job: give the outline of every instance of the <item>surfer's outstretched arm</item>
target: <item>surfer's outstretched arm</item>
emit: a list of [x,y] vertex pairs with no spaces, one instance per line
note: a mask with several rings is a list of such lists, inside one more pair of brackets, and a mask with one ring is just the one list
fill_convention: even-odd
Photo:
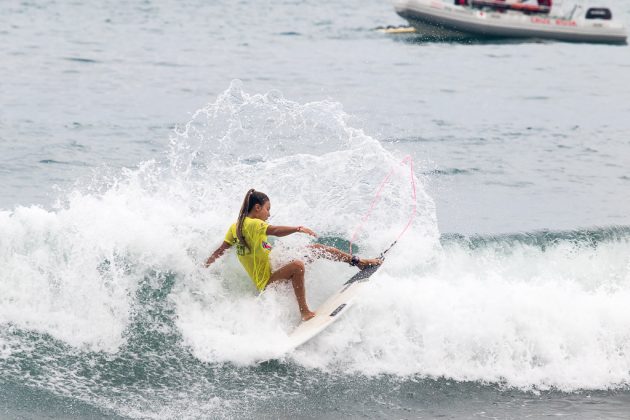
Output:
[[205,264],[205,268],[209,267],[212,263],[222,256],[225,252],[225,251],[231,247],[231,244],[227,243],[228,242],[223,242],[210,256],[206,261]]
[[309,228],[302,226],[276,226],[268,225],[266,233],[268,235],[280,237],[286,236],[295,233],[305,233],[311,236],[317,237],[317,234]]

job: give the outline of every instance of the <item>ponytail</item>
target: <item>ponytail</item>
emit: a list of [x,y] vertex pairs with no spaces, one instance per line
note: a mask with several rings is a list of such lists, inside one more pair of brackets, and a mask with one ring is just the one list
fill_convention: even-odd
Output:
[[244,246],[247,250],[251,251],[251,249],[247,243],[244,237],[242,230],[245,218],[256,204],[262,205],[269,200],[268,196],[261,192],[255,191],[255,189],[250,189],[246,194],[240,210],[236,225],[236,235],[240,244]]

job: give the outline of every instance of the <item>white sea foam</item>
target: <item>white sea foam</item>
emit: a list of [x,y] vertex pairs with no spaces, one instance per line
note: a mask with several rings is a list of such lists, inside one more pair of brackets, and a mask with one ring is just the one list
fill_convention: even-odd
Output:
[[[244,193],[250,186],[264,191],[271,197],[271,223],[285,225],[307,225],[323,235],[350,238],[361,217],[365,215],[379,184],[392,168],[399,168],[392,182],[385,187],[382,200],[359,235],[362,254],[375,255],[392,241],[405,225],[412,209],[411,188],[400,159],[387,153],[378,142],[346,124],[346,116],[337,104],[323,102],[301,105],[284,99],[277,94],[248,96],[234,84],[217,102],[198,112],[182,133],[172,141],[174,161],[186,173],[204,172],[209,176],[192,176],[203,196],[210,197],[214,213],[204,245],[198,252],[207,254],[221,243],[224,233],[235,218]],[[279,286],[257,297],[253,286],[231,254],[206,273],[197,273],[172,294],[178,308],[178,324],[186,341],[200,359],[207,361],[229,361],[239,364],[246,364],[275,353],[290,329],[299,319],[295,300],[289,287]],[[317,261],[310,269],[307,280],[312,295],[322,298],[353,272],[349,267]],[[302,258],[308,238],[295,235],[276,241],[272,261],[276,267],[293,258]],[[427,221],[416,234],[427,238],[422,243],[435,243],[437,236],[432,200],[420,191],[420,218]]]
[[[556,248],[545,252],[516,246],[516,254],[529,255],[525,260],[513,255],[500,255],[490,258],[482,252],[464,252],[460,249],[446,251],[443,262],[423,274],[391,275],[385,266],[353,310],[317,340],[296,352],[295,360],[308,366],[326,369],[342,369],[369,374],[389,373],[403,376],[416,374],[470,381],[498,382],[525,389],[605,389],[629,384],[630,310],[627,304],[630,294],[627,281],[627,266],[618,263],[627,257],[629,244],[604,244],[596,250],[575,248],[570,253]],[[607,274],[599,273],[596,286],[590,277],[593,253],[599,261],[608,260]],[[571,270],[565,270],[571,261],[574,265]],[[584,267],[581,272],[575,265]]]

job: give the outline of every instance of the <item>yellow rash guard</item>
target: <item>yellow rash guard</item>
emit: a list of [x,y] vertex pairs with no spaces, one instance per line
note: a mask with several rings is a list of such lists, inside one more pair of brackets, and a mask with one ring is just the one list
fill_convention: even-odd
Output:
[[249,249],[239,242],[236,231],[236,223],[231,225],[226,234],[224,241],[231,245],[236,245],[237,255],[239,260],[260,292],[265,289],[271,275],[271,267],[269,258],[269,254],[272,248],[268,242],[266,233],[268,224],[260,219],[245,217],[242,229],[243,236],[249,247]]

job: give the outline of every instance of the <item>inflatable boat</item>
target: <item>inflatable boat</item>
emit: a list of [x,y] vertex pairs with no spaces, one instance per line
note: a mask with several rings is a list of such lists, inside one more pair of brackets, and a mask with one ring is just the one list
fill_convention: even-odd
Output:
[[479,36],[517,38],[533,38],[577,42],[618,43],[627,43],[627,34],[624,25],[612,19],[612,14],[609,9],[600,7],[586,8],[578,4],[568,13],[563,16],[558,15],[554,16],[551,7],[540,1],[536,4],[520,3],[510,3],[498,0],[455,0],[450,2],[438,0],[396,0],[395,5],[396,12],[410,23],[420,33],[426,36],[442,38],[448,37]]

